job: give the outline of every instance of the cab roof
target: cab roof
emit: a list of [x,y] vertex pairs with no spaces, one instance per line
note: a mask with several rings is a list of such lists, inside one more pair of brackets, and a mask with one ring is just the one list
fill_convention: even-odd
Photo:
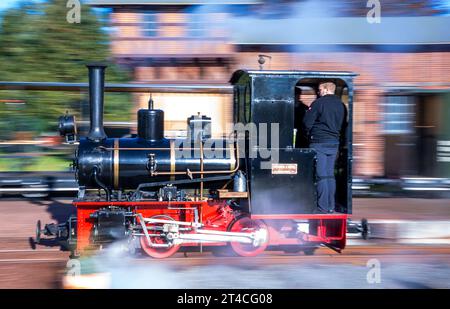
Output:
[[329,81],[333,81],[336,85],[341,86],[348,85],[349,83],[353,84],[353,78],[359,75],[355,73],[348,71],[305,71],[283,70],[238,70],[233,73],[230,82],[232,85],[240,83],[241,78],[245,76],[250,77],[264,77],[268,78],[281,77],[291,77],[299,79],[297,80],[302,80],[301,85],[313,85],[317,83],[317,78],[324,79]]
[[340,78],[351,79],[359,75],[353,72],[347,71],[315,71],[277,70],[243,70],[238,70],[234,72],[230,80],[230,83],[235,84],[243,75],[254,76],[268,76],[273,75],[297,76],[300,78]]

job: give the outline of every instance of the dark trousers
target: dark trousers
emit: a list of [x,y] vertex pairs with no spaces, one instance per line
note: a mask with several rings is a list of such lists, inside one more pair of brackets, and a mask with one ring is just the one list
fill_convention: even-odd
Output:
[[309,146],[316,151],[317,155],[316,175],[317,177],[317,189],[318,207],[327,211],[335,209],[335,202],[336,182],[334,173],[335,163],[339,145],[331,143],[313,143]]

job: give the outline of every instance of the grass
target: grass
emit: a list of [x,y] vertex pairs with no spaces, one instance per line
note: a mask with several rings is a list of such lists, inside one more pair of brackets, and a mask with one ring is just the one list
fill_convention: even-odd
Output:
[[65,171],[69,170],[69,164],[71,163],[69,159],[53,156],[36,156],[38,157],[20,158],[0,158],[0,172],[23,171]]

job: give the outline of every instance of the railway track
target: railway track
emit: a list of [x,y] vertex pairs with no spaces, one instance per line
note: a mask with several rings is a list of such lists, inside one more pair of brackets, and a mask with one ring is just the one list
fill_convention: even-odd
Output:
[[[438,274],[432,274],[433,270],[423,266],[435,264],[441,276],[446,276],[443,270],[450,262],[450,245],[437,244],[423,245],[378,243],[374,240],[364,241],[360,240],[356,241],[351,240],[342,254],[338,254],[327,248],[319,248],[314,256],[306,256],[302,254],[286,254],[279,252],[267,252],[255,258],[223,257],[216,257],[209,253],[188,253],[186,259],[181,252],[166,260],[152,260],[145,256],[130,258],[125,266],[142,265],[144,269],[152,269],[151,265],[165,265],[169,268],[183,271],[194,266],[208,273],[211,266],[216,264],[228,266],[245,274],[247,269],[255,269],[262,281],[266,280],[262,272],[268,276],[280,276],[278,268],[272,272],[263,270],[278,265],[285,265],[288,269],[285,275],[296,270],[298,265],[313,269],[313,276],[320,272],[321,267],[329,268],[336,264],[333,272],[350,267],[343,277],[352,277],[351,273],[359,268],[365,281],[366,264],[369,259],[376,258],[384,265],[406,265],[412,269],[424,269],[423,277],[428,277],[439,282]],[[33,235],[37,219],[54,221],[58,218],[63,219],[69,215],[72,209],[69,198],[48,201],[38,200],[31,201],[8,199],[0,203],[0,221],[4,223],[0,228],[0,288],[48,288],[61,287],[61,279],[65,271],[70,252],[60,252],[60,247],[54,244],[48,246],[38,245],[33,249],[33,240],[29,237]],[[381,211],[387,216],[392,212],[391,208],[400,210],[405,208],[407,203],[409,213],[428,214],[430,220],[448,218],[448,203],[442,200],[436,205],[424,200],[414,201],[408,200],[396,208],[391,206],[400,201],[392,200],[384,201],[382,205],[390,205]],[[380,202],[368,200],[361,204],[361,199],[356,199],[359,209],[373,210]],[[323,280],[312,287],[322,287]],[[373,217],[361,212],[360,217]],[[415,208],[409,210],[411,202]],[[437,287],[448,287],[443,283]],[[304,285],[289,285],[295,287]],[[418,204],[422,205],[419,210]]]
[[67,261],[69,253],[64,252],[56,251],[51,249],[49,250],[0,250],[0,263],[27,263],[50,262],[62,262]]
[[[189,252],[185,255],[178,253],[173,257],[161,260],[151,259],[146,256],[128,257],[127,262],[143,264],[142,263],[170,265],[207,265],[213,263],[226,265],[243,264],[264,265],[273,262],[286,264],[293,263],[319,263],[328,262],[332,263],[337,262],[341,263],[366,261],[374,257],[387,262],[408,262],[441,260],[450,263],[450,246],[440,247],[421,246],[381,247],[359,247],[350,247],[341,254],[335,253],[325,248],[319,248],[313,256],[307,256],[300,254],[288,254],[277,251],[267,252],[259,256],[251,258],[233,257],[217,257],[208,252],[201,253],[195,252]],[[52,262],[66,262],[69,258],[70,253],[62,251],[56,248],[44,249],[0,249],[0,263],[29,263]]]
[[157,260],[145,258],[135,258],[131,259],[132,262],[140,264],[153,264],[175,266],[198,266],[215,264],[220,265],[260,266],[269,265],[292,264],[326,264],[345,263],[362,265],[366,265],[367,261],[374,258],[387,263],[407,263],[428,262],[441,261],[450,265],[450,247],[436,247],[418,246],[420,247],[405,246],[400,248],[388,246],[389,247],[349,247],[341,254],[332,252],[327,248],[319,248],[313,256],[306,256],[302,254],[287,254],[279,251],[267,252],[254,258],[230,257],[216,257],[209,253],[188,253],[187,258],[180,253],[170,258],[162,260]]
[[11,238],[7,237],[0,237],[0,265],[7,263],[12,264],[41,263],[59,263],[67,261],[70,253],[68,252],[61,251],[58,246],[52,247],[37,246],[33,248],[34,244],[32,239],[28,238],[20,237]]
[[[341,255],[326,248],[318,248],[313,256],[306,256],[301,253],[295,254],[288,254],[277,251],[268,251],[261,255],[253,258],[229,257],[217,257],[208,252],[201,253],[197,252],[179,253],[173,257],[162,260],[151,259],[146,256],[129,257],[127,261],[138,264],[153,264],[173,266],[195,265],[200,266],[215,263],[223,265],[250,265],[259,266],[275,264],[284,264],[339,263],[362,264],[366,263],[368,259],[377,258],[386,262],[400,262],[405,263],[423,261],[442,261],[450,264],[450,245],[421,245],[377,244],[369,241],[368,245],[348,246]],[[48,247],[37,244],[33,250],[33,240],[25,237],[0,237],[0,266],[8,264],[35,264],[50,263],[64,267],[70,255],[69,251],[61,251],[59,246]]]
[[[217,257],[208,252],[189,252],[186,257],[183,253],[178,253],[172,257],[162,260],[151,259],[146,256],[129,257],[113,256],[107,251],[98,254],[107,254],[107,263],[121,261],[124,268],[153,269],[162,267],[176,272],[197,269],[208,269],[214,265],[227,267],[244,271],[248,270],[265,272],[269,269],[278,266],[295,269],[302,266],[309,268],[329,266],[338,267],[365,267],[368,261],[375,258],[385,265],[409,265],[413,267],[426,264],[450,265],[450,246],[406,245],[383,245],[377,246],[372,245],[368,246],[350,246],[341,254],[335,253],[326,248],[319,248],[314,256],[306,256],[302,254],[286,254],[279,251],[270,251],[254,258],[230,257]],[[0,288],[60,288],[69,258],[69,252],[60,251],[59,247],[47,247],[37,246],[35,250],[29,246],[28,240],[22,238],[14,240],[0,238]]]

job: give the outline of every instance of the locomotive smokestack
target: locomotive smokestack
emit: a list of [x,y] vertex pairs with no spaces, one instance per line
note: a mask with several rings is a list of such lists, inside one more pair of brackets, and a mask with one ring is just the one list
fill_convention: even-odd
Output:
[[89,92],[90,114],[90,130],[87,137],[89,140],[96,141],[100,141],[107,138],[103,125],[103,117],[104,95],[104,80],[105,70],[107,66],[102,64],[89,64],[87,66],[89,70]]

